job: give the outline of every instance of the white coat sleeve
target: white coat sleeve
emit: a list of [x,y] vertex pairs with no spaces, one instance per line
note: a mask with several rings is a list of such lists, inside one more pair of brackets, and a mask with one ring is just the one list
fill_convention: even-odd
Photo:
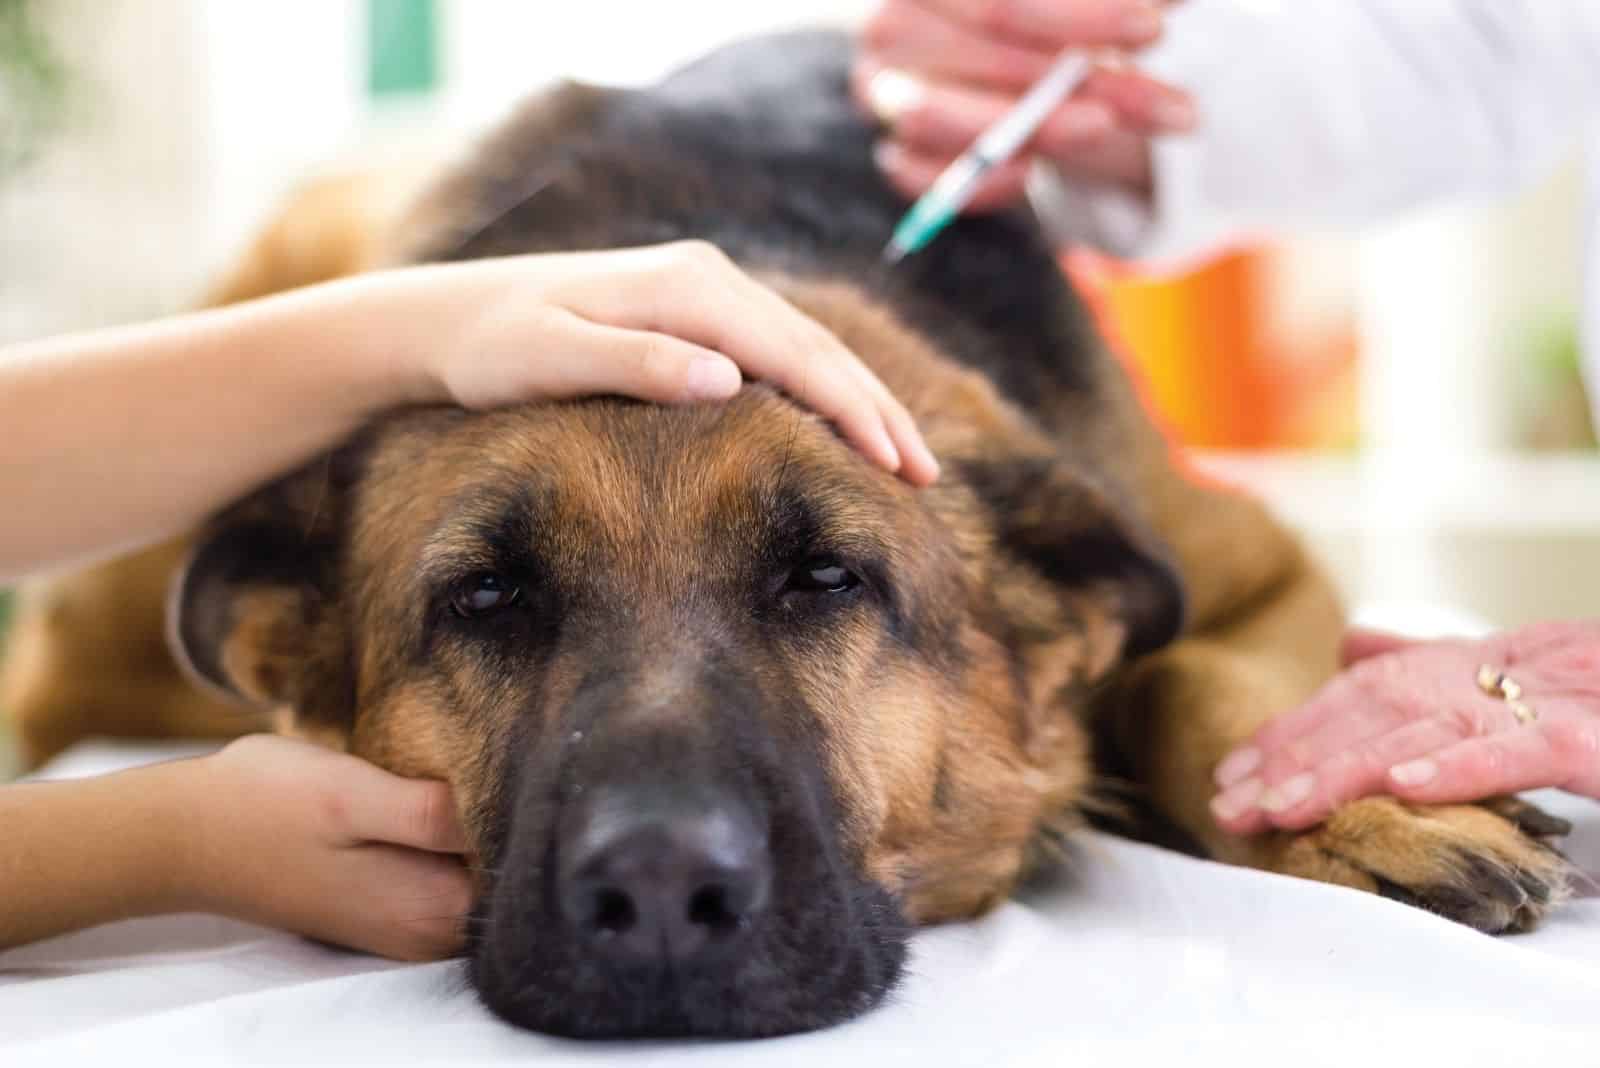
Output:
[[1144,61],[1148,70],[1195,93],[1202,126],[1193,136],[1160,139],[1153,150],[1154,193],[1148,200],[1066,182],[1043,167],[1030,186],[1036,205],[1058,235],[1095,244],[1115,254],[1148,259],[1181,258],[1235,238],[1275,229],[1359,226],[1429,202],[1512,191],[1557,165],[1600,115],[1600,0],[1188,0],[1174,9],[1166,38]]

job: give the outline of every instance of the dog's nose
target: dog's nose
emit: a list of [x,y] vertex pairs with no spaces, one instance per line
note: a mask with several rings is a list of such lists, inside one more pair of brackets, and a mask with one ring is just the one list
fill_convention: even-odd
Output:
[[726,798],[694,800],[626,791],[602,796],[575,812],[562,841],[560,903],[567,923],[592,952],[624,965],[688,964],[707,960],[737,945],[763,914],[770,894],[772,869],[767,841],[748,808]]

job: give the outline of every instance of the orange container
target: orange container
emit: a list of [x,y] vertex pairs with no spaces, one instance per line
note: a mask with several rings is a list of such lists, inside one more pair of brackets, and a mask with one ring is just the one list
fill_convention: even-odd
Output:
[[1075,252],[1066,257],[1065,267],[1090,301],[1104,329],[1141,384],[1148,405],[1179,442],[1190,446],[1216,449],[1347,448],[1357,440],[1356,337],[1352,322],[1308,336],[1287,336],[1273,305],[1279,266],[1270,249],[1230,252],[1181,277],[1155,278],[1141,275],[1136,269],[1089,253]]

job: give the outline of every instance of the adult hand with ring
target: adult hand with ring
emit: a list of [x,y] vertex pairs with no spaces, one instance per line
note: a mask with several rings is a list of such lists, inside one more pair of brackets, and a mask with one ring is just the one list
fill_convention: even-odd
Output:
[[1241,835],[1274,828],[1298,830],[1320,821],[1342,803],[1384,792],[1415,803],[1458,803],[1550,786],[1600,799],[1600,622],[1542,623],[1478,641],[1413,642],[1377,632],[1353,631],[1346,638],[1342,658],[1347,668],[1303,705],[1272,720],[1218,765],[1212,814],[1221,828]]

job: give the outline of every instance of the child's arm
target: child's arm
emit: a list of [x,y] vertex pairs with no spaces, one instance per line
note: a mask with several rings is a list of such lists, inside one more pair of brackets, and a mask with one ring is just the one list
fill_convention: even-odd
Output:
[[455,953],[462,941],[462,919],[471,901],[471,881],[457,853],[465,847],[446,785],[397,778],[359,759],[284,738],[252,735],[209,757],[177,761],[90,779],[0,787],[0,949],[119,919],[179,911],[212,911],[400,959],[431,959]]
[[485,408],[532,399],[612,392],[672,403],[725,398],[738,389],[741,371],[772,381],[834,421],[871,458],[917,483],[932,481],[937,469],[905,411],[864,365],[833,336],[707,245],[691,242],[637,250],[533,256],[404,269],[334,282],[263,300],[153,323],[34,343],[0,352],[0,502],[0,578],[144,544],[187,528],[239,495],[331,446],[377,412],[407,403],[449,403]]
[[7,829],[0,841],[0,889],[6,905],[0,909],[0,949],[107,921],[181,908],[177,888],[172,885],[176,866],[156,859],[174,857],[182,828],[190,821],[176,800],[186,769],[167,764],[92,780],[0,786],[0,825]]

